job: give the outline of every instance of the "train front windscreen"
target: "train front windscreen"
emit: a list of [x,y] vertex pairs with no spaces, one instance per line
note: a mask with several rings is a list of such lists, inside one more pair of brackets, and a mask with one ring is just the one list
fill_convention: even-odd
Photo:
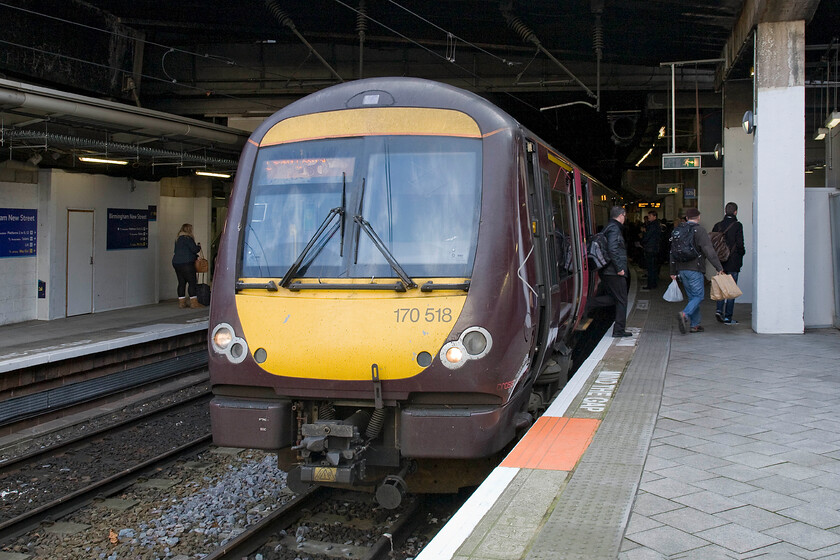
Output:
[[260,148],[252,179],[241,256],[240,276],[255,278],[281,278],[297,263],[296,278],[354,278],[395,277],[389,256],[411,277],[471,277],[478,231],[481,193],[481,140],[473,138],[422,136],[373,136],[296,142]]

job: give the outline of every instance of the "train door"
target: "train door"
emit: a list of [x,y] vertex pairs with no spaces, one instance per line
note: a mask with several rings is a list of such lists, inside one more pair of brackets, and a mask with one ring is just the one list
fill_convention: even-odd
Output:
[[538,303],[540,310],[540,314],[536,336],[538,343],[538,353],[533,357],[532,366],[539,373],[546,358],[546,343],[551,332],[551,322],[552,296],[556,287],[556,281],[552,276],[549,255],[554,254],[553,243],[549,234],[552,231],[547,223],[545,211],[546,199],[539,170],[539,152],[537,142],[526,140],[526,154],[527,170],[526,174],[528,198],[528,209],[534,243],[535,260],[537,267],[538,284],[535,288],[538,294]]
[[[578,192],[579,202],[578,206],[580,223],[579,231],[583,239],[582,243],[583,249],[582,255],[586,255],[587,251],[589,238],[595,233],[592,212],[592,192],[590,179],[578,171],[576,174],[576,189]],[[596,286],[597,274],[595,270],[590,269],[589,258],[584,258],[582,264],[582,297],[581,310],[585,307],[587,298],[590,294],[594,295],[594,290]]]

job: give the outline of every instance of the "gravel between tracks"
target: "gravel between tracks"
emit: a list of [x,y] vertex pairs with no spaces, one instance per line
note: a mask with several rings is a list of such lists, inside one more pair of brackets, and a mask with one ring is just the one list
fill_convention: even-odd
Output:
[[209,451],[190,461],[180,462],[161,472],[158,478],[134,485],[118,495],[83,509],[54,524],[46,524],[36,531],[22,537],[2,550],[31,555],[32,560],[61,558],[66,560],[200,558],[243,531],[245,526],[254,522],[290,499],[292,494],[285,489],[285,473],[278,468],[275,456],[249,451],[230,453]]

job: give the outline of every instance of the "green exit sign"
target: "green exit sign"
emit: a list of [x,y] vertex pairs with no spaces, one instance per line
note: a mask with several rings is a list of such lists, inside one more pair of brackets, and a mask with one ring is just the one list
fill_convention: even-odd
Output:
[[701,154],[696,153],[662,154],[662,169],[698,169],[702,167],[702,158]]

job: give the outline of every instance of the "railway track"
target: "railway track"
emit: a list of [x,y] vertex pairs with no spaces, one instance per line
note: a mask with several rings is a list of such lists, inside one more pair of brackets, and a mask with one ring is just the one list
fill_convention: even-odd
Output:
[[[391,558],[395,548],[406,539],[422,520],[423,501],[414,498],[400,508],[398,513],[389,512],[392,518],[384,521],[376,517],[383,511],[372,504],[354,508],[354,516],[348,517],[327,513],[338,504],[345,503],[349,497],[346,493],[322,487],[315,487],[304,492],[270,514],[222,547],[205,556],[203,560],[241,560],[260,550],[262,558],[282,558],[295,556],[342,558],[358,560],[385,560]],[[359,545],[357,539],[349,538],[354,526],[366,536]],[[360,510],[364,512],[362,518],[358,517]],[[374,540],[370,536],[379,534],[378,538]],[[338,538],[329,541],[331,535]],[[356,494],[351,501],[362,495]],[[341,531],[335,530],[340,525]]]
[[162,408],[142,417],[129,419],[116,426],[100,429],[83,437],[15,458],[0,465],[0,490],[3,494],[3,509],[0,513],[0,542],[5,542],[37,526],[45,520],[55,520],[90,503],[93,499],[114,494],[161,466],[209,447],[211,440],[207,410],[208,395],[200,395],[181,403]]

